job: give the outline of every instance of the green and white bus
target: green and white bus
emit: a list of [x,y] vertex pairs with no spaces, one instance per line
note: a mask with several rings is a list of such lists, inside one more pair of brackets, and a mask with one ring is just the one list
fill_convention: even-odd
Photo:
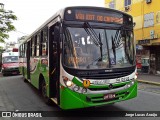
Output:
[[116,10],[106,8],[96,7],[77,6],[73,7],[66,7],[55,14],[36,30],[19,46],[19,59],[20,71],[23,76],[25,81],[29,82],[41,92],[46,102],[54,101],[61,109],[72,109],[89,107],[106,105],[107,104],[111,104],[133,98],[137,96],[136,66],[135,57],[134,38],[133,29],[134,25],[132,16]]

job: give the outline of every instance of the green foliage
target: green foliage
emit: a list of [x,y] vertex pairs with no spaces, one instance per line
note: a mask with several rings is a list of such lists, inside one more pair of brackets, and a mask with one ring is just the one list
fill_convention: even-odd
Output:
[[13,11],[9,10],[0,9],[0,41],[1,43],[5,43],[5,39],[8,39],[9,37],[8,33],[11,31],[14,31],[15,29],[15,28],[12,22],[13,20],[17,20],[16,14],[15,16],[13,13]]

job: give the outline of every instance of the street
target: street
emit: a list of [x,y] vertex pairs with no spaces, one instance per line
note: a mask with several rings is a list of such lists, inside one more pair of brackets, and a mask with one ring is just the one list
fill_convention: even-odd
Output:
[[[28,83],[24,83],[22,77],[22,75],[18,75],[16,76],[12,76],[0,77],[0,111],[53,111],[50,113],[54,114],[54,111],[60,111],[60,109],[55,105],[54,104],[50,106],[46,105],[43,100],[37,89],[33,87]],[[159,111],[160,109],[159,103],[160,95],[160,88],[156,86],[152,85],[146,85],[140,82],[139,86],[138,97],[134,99],[114,104],[101,107],[91,108],[87,109],[87,111],[95,111],[93,110],[100,111],[110,111]],[[141,119],[148,120],[152,118],[142,118],[141,116]],[[79,112],[79,109],[75,111]],[[133,119],[138,119],[137,117]],[[115,118],[111,118],[109,119],[113,119]],[[88,119],[91,118],[90,116]]]
[[75,1],[71,0],[63,1],[65,0],[43,0],[39,1],[23,0],[0,0],[0,120],[29,120],[33,119],[38,120],[112,120],[160,120],[160,6],[160,0],[120,0],[85,0],[79,0]]

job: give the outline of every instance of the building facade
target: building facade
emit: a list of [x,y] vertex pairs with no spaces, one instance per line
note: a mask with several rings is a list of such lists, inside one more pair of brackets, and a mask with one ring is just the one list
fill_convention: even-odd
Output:
[[[108,8],[116,9],[127,13],[133,16],[133,19],[135,23],[134,31],[136,43],[137,61],[144,62],[143,60],[149,60],[149,70],[147,71],[148,73],[159,74],[160,72],[160,9],[159,4],[160,6],[160,0],[105,0],[105,6]],[[142,66],[143,68],[143,63]]]
[[6,44],[4,48],[5,51],[8,52],[13,52],[13,49],[18,49],[19,45],[18,43],[14,42],[10,42],[6,43]]

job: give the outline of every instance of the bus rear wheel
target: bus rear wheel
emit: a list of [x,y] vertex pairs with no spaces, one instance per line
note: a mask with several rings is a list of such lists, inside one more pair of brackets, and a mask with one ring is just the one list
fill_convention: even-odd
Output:
[[5,76],[7,75],[3,73],[3,76]]
[[47,93],[47,88],[46,84],[44,80],[42,80],[41,85],[41,93],[46,104],[49,105],[51,104],[51,99],[48,98]]
[[23,81],[26,83],[28,83],[28,80],[25,78],[23,78]]

